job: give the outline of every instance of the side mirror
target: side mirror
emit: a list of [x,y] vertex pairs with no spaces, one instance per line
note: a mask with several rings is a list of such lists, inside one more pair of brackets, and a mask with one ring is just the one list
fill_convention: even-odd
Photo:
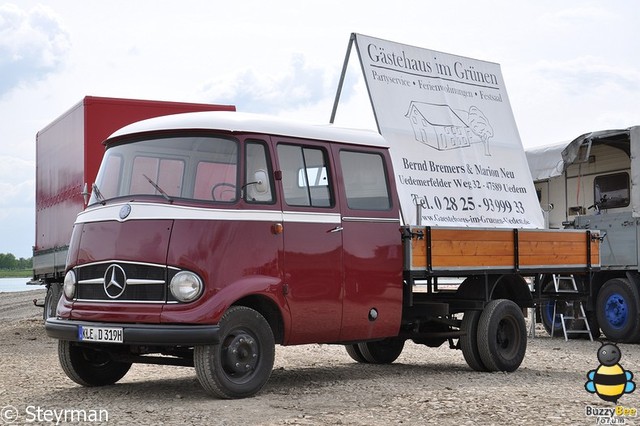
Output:
[[269,189],[268,178],[267,172],[261,169],[255,172],[254,177],[255,184],[254,188],[257,194],[263,194],[267,193]]
[[81,195],[83,196],[84,206],[86,207],[88,204],[90,196],[90,194],[88,190],[88,184],[85,182],[83,186],[83,191],[82,189]]

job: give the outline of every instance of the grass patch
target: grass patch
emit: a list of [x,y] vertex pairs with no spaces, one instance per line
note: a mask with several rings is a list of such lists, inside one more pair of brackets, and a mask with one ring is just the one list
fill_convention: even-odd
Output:
[[8,270],[0,269],[0,278],[29,278],[33,276],[33,272],[31,269],[17,270]]

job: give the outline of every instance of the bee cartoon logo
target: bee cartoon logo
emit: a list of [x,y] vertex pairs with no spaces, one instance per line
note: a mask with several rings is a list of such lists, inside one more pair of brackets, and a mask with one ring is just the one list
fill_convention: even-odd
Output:
[[632,393],[635,389],[635,383],[632,381],[633,373],[624,370],[619,363],[621,359],[621,352],[617,345],[610,343],[603,343],[601,347],[598,349],[597,356],[600,365],[597,369],[589,371],[587,375],[588,380],[585,384],[585,388],[587,392],[596,394],[603,400],[610,402],[616,403],[621,396],[626,393]]

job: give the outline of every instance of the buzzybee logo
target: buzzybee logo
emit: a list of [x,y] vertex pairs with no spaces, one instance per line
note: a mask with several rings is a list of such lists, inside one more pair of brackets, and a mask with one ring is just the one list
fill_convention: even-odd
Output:
[[625,370],[619,363],[621,359],[621,352],[617,345],[610,343],[603,343],[597,353],[597,357],[600,364],[597,369],[589,371],[587,375],[588,380],[585,384],[585,388],[587,392],[597,394],[602,400],[616,404],[622,395],[626,393],[632,393],[636,387],[634,382],[632,381],[633,373]]

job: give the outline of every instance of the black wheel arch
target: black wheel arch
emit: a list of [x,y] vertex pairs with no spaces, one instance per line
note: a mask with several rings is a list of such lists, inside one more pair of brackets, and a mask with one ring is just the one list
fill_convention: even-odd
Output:
[[276,303],[270,299],[266,297],[258,295],[250,295],[236,301],[232,306],[244,306],[253,309],[261,314],[268,323],[272,331],[276,345],[284,343],[284,324],[282,314]]
[[[488,300],[505,299],[511,300],[521,307],[533,307],[533,298],[527,282],[522,276],[515,274],[506,274],[502,275],[480,275],[469,277],[462,282],[457,291],[458,297],[462,299],[485,300],[488,293]],[[485,291],[485,279],[487,286],[488,292]]]

